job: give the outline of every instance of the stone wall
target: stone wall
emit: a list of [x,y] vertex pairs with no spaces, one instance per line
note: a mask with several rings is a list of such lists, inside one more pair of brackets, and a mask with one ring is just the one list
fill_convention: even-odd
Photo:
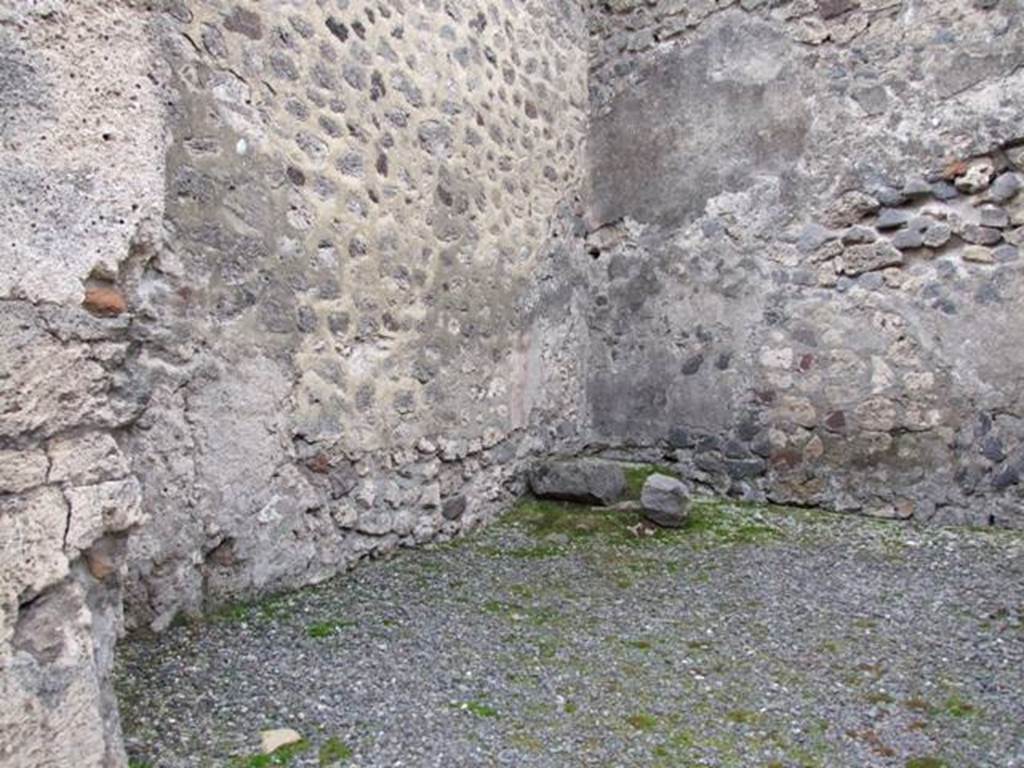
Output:
[[210,1],[176,5],[161,17],[165,55],[173,75],[163,241],[131,280],[136,334],[145,343],[137,363],[153,386],[149,407],[128,438],[151,521],[132,541],[127,603],[130,624],[161,628],[181,610],[194,614],[220,600],[323,580],[359,560],[471,528],[495,514],[518,492],[521,461],[558,439],[549,413],[570,414],[578,397],[572,291],[558,254],[582,246],[569,235],[582,166],[586,111],[585,21],[581,10],[565,2],[339,2],[229,3]]
[[12,1],[0,7],[0,199],[4,200],[0,237],[0,765],[16,767],[122,765],[124,756],[109,675],[121,614],[120,582],[126,533],[143,519],[140,484],[124,451],[127,432],[146,404],[145,384],[131,375],[131,360],[139,354],[122,294],[115,286],[128,263],[154,239],[163,210],[163,69],[155,53],[147,18],[126,3]]
[[0,9],[0,185],[6,205],[0,238],[0,766],[123,765],[116,708],[106,679],[122,623],[154,630],[225,601],[323,580],[365,558],[456,535],[492,518],[522,491],[523,468],[538,455],[585,452],[676,461],[683,475],[718,492],[922,520],[1019,526],[1024,456],[1021,295],[1023,35],[1019,2],[913,0],[605,0],[586,9],[565,0],[165,0],[161,3],[13,0]]
[[586,113],[585,25],[581,9],[563,2],[279,2],[53,3],[21,2],[0,11],[0,100],[3,104],[1,188],[12,203],[0,234],[0,545],[0,694],[0,766],[123,765],[117,711],[106,680],[125,609],[127,626],[162,628],[183,611],[192,615],[219,602],[322,580],[366,557],[457,534],[493,516],[520,490],[523,461],[573,441],[572,417],[581,398],[582,286],[564,266],[581,255],[578,203]]
[[649,2],[616,0],[596,4],[591,15],[591,126],[587,210],[593,291],[587,389],[593,445],[645,456],[670,455],[694,481],[739,496],[828,506],[883,516],[975,524],[1024,525],[1020,479],[1024,458],[1022,279],[1022,115],[1024,40],[1021,5],[1013,1],[877,0]]

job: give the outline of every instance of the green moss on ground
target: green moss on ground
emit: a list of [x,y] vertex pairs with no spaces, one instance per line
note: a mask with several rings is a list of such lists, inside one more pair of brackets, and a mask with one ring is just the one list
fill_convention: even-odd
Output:
[[757,723],[759,719],[758,714],[750,710],[742,709],[733,709],[728,712],[726,716],[729,721],[736,724],[751,725]]
[[647,640],[640,639],[638,640],[623,640],[624,644],[635,649],[646,651],[652,649],[652,643]]
[[944,711],[950,716],[959,718],[971,716],[975,713],[975,708],[970,702],[956,695],[950,695],[944,703]]
[[707,499],[697,499],[691,505],[690,515],[686,523],[679,529],[660,528],[650,523],[637,511],[607,508],[525,497],[503,519],[504,524],[517,527],[529,533],[536,543],[526,547],[496,551],[495,554],[523,557],[553,557],[563,555],[567,548],[596,544],[627,545],[643,545],[676,542],[686,539],[712,544],[738,544],[762,542],[780,538],[783,531],[767,522],[763,512],[781,514],[784,508],[743,505]]
[[626,479],[626,499],[639,501],[643,486],[648,478],[654,474],[660,474],[677,477],[676,471],[672,468],[664,465],[652,464],[642,464],[638,465],[630,465],[623,468]]
[[561,618],[561,614],[555,609],[548,607],[508,602],[497,600],[487,600],[482,606],[485,612],[515,621],[526,622],[534,626],[541,626],[556,622]]
[[346,743],[335,737],[326,740],[320,748],[318,755],[319,763],[321,767],[334,766],[340,764],[351,758],[353,751]]
[[[563,537],[568,541],[578,541],[597,536],[604,537],[621,537],[625,530],[625,523],[635,523],[639,518],[636,514],[567,502],[543,500],[527,497],[520,501],[503,521],[526,529],[535,538],[541,540],[548,539],[555,541]],[[547,544],[560,553],[562,548],[556,544]]]
[[738,544],[764,542],[782,538],[782,530],[769,524],[761,514],[760,510],[774,514],[786,514],[785,508],[762,506],[746,506],[715,500],[699,499],[692,502],[690,514],[686,524],[680,531],[692,535],[701,534],[714,543],[727,544]]
[[260,754],[235,758],[231,764],[234,768],[270,768],[274,766],[287,766],[298,756],[308,751],[311,747],[310,743],[304,739],[296,743],[284,746],[269,754]]
[[328,620],[310,624],[307,628],[307,634],[312,638],[317,639],[321,639],[329,637],[346,628],[355,626],[356,622],[352,621],[334,620]]
[[484,718],[495,718],[499,717],[498,711],[494,708],[486,703],[475,700],[470,700],[453,706],[462,711],[467,712],[477,717]]
[[237,602],[223,605],[210,612],[208,616],[208,621],[223,623],[237,623],[255,621],[270,621],[288,618],[294,609],[294,604],[301,591],[286,593],[274,594],[248,601]]
[[524,547],[501,551],[502,555],[515,558],[526,559],[540,559],[557,557],[565,553],[564,547],[554,544],[545,544],[541,543],[534,546]]
[[954,694],[947,697],[940,705],[936,705],[921,697],[912,697],[903,701],[903,707],[910,711],[931,717],[944,715],[955,718],[967,718],[978,714],[975,706],[969,701],[958,695]]
[[647,713],[637,713],[627,717],[626,722],[636,730],[644,732],[651,732],[657,727],[658,721],[656,717]]

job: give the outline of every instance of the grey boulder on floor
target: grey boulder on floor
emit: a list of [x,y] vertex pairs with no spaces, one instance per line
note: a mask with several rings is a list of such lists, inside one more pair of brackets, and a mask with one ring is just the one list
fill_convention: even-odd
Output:
[[623,469],[616,464],[596,459],[576,459],[541,462],[537,464],[530,473],[530,487],[534,495],[540,498],[562,500],[588,504],[609,505],[621,499],[626,489],[626,481]]
[[681,527],[687,520],[689,504],[689,494],[687,486],[677,479],[663,474],[651,474],[644,483],[641,494],[641,503],[645,517],[659,526],[672,528]]

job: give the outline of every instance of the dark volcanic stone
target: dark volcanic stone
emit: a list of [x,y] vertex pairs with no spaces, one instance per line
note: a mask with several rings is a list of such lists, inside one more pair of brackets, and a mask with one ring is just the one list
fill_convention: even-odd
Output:
[[876,224],[876,227],[881,230],[898,228],[908,223],[910,216],[907,212],[899,209],[885,208],[880,211]]
[[964,229],[963,238],[966,242],[981,245],[994,245],[1002,240],[1002,233],[998,230],[978,225],[969,225]]
[[326,25],[329,31],[339,40],[343,42],[347,40],[349,36],[348,27],[342,22],[334,17],[329,17],[326,22]]
[[660,474],[653,474],[646,480],[641,493],[641,501],[644,517],[663,527],[680,527],[685,523],[689,504],[687,487],[678,479]]
[[681,372],[685,375],[692,375],[697,373],[703,365],[704,359],[703,354],[696,354],[687,359],[682,365]]
[[241,34],[253,40],[259,40],[262,36],[262,29],[261,18],[257,13],[235,6],[233,10],[229,15],[225,17],[223,24],[225,29],[229,31]]
[[1006,457],[1002,441],[993,436],[989,436],[984,441],[982,445],[982,455],[989,460],[997,463],[1003,461]]
[[624,495],[626,488],[625,475],[621,467],[612,463],[594,459],[575,459],[543,462],[534,467],[529,478],[531,491],[538,497],[592,504],[608,505],[618,500]]
[[985,206],[980,209],[980,222],[983,227],[988,227],[1000,229],[1005,228],[1009,226],[1009,215],[1005,209],[994,206]]
[[818,0],[818,8],[821,17],[826,20],[837,17],[848,11],[858,7],[858,3],[853,0]]
[[734,479],[745,479],[754,478],[765,474],[767,467],[766,462],[761,459],[730,459],[725,462],[727,474]]
[[1009,172],[999,176],[992,185],[989,191],[989,197],[995,202],[1005,202],[1012,198],[1022,188],[1022,183],[1018,174]]
[[669,445],[674,448],[684,449],[687,448],[692,448],[695,444],[694,438],[689,430],[683,427],[673,427],[669,432],[668,439]]
[[959,196],[959,192],[953,184],[943,181],[932,184],[932,194],[936,199],[944,201],[953,199]]
[[922,247],[924,243],[923,235],[920,231],[908,229],[897,233],[892,242],[895,247],[900,250],[909,250]]
[[466,506],[466,500],[464,496],[460,494],[445,499],[442,505],[442,515],[447,520],[455,520],[461,517],[465,510]]
[[710,452],[699,455],[694,461],[695,466],[699,469],[710,474],[717,475],[725,473],[725,468],[721,458],[715,453]]
[[1012,486],[1019,485],[1021,480],[1020,473],[1016,467],[1006,467],[997,474],[993,480],[993,488],[997,490],[1004,490]]

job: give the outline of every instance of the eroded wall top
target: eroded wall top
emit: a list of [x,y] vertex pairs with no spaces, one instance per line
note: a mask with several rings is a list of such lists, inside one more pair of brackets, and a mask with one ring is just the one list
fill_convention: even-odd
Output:
[[162,88],[166,79],[154,54],[155,40],[130,2],[97,3],[80,0],[13,0],[0,9],[0,194],[5,202],[0,229],[0,297],[78,304],[84,295],[84,282],[91,276],[114,278],[142,224],[157,225],[163,209],[164,110]]

